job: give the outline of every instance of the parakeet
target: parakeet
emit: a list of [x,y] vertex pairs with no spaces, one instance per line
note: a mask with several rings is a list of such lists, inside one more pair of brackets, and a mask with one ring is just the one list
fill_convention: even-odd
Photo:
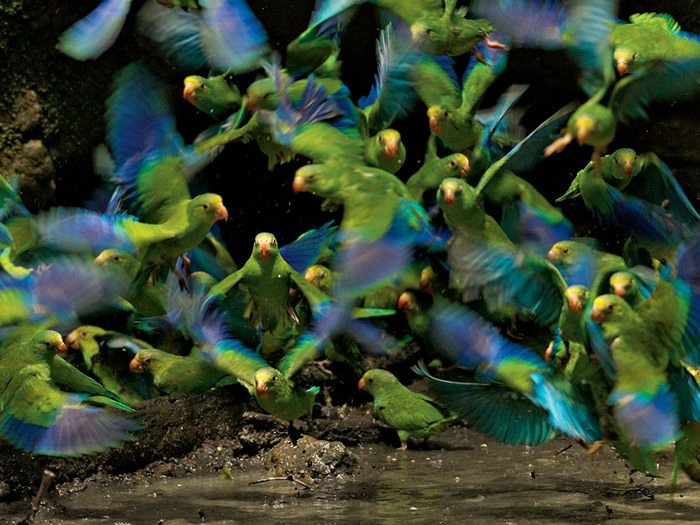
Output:
[[224,116],[238,110],[241,105],[241,95],[237,86],[229,79],[228,75],[219,75],[206,78],[196,75],[189,75],[184,80],[183,98],[198,109],[215,119],[219,119]]
[[197,356],[181,356],[153,348],[147,348],[137,352],[129,364],[130,372],[139,373],[148,372],[156,388],[165,394],[196,393],[207,391],[212,387],[235,383],[235,379],[231,377],[213,365],[207,360]]
[[368,391],[374,399],[373,406],[375,415],[382,421],[397,431],[401,445],[401,450],[406,450],[409,438],[418,438],[427,439],[430,434],[444,429],[455,420],[456,416],[429,397],[412,391],[399,382],[397,378],[388,371],[380,369],[367,370],[358,383],[358,389]]
[[[65,456],[72,456],[99,451],[112,446],[119,446],[123,441],[133,439],[130,432],[139,427],[136,421],[102,410],[98,405],[109,405],[131,412],[130,408],[107,396],[107,392],[97,383],[86,377],[75,377],[65,371],[69,365],[59,357],[54,357],[55,352],[65,352],[66,346],[59,333],[49,330],[34,330],[23,328],[21,334],[5,340],[0,348],[0,434],[14,445],[35,454]],[[74,386],[95,384],[93,393],[76,391]],[[70,391],[59,390],[57,383],[63,383]]]

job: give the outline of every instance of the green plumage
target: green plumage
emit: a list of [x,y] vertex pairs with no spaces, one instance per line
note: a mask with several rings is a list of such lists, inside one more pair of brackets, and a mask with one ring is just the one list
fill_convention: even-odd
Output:
[[397,430],[402,449],[406,449],[409,438],[427,439],[430,434],[444,429],[455,420],[456,416],[427,396],[410,390],[398,381],[396,377],[388,371],[379,369],[374,369],[366,371],[357,385],[360,389],[368,391],[374,398],[374,412],[378,419]]

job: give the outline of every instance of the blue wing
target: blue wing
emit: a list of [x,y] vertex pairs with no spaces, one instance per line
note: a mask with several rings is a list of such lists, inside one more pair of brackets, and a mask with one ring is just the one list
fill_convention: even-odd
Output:
[[117,38],[125,22],[132,0],[103,0],[98,7],[63,33],[59,38],[57,48],[66,55],[81,61],[98,58],[112,45]]

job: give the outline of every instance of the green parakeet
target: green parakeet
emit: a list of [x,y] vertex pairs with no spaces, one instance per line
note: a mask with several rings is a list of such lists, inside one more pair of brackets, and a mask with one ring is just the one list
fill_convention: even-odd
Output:
[[156,388],[162,392],[169,395],[181,393],[198,393],[207,391],[213,387],[225,384],[234,384],[236,380],[213,365],[207,360],[197,356],[179,356],[153,348],[147,348],[140,351],[134,356],[129,365],[130,372],[139,373],[148,372]]
[[230,79],[228,75],[219,75],[206,78],[196,75],[189,75],[184,80],[183,98],[198,109],[215,119],[219,119],[224,116],[238,110],[241,105],[241,95],[238,88]]
[[431,433],[445,429],[456,419],[456,415],[452,414],[444,407],[426,395],[412,391],[399,382],[395,376],[386,370],[378,369],[367,370],[358,383],[358,389],[368,391],[374,399],[373,406],[376,417],[397,431],[401,445],[401,450],[406,450],[409,438],[427,439]]
[[[85,376],[76,378],[69,365],[59,357],[54,357],[55,352],[63,352],[67,349],[60,335],[56,331],[21,328],[20,333],[5,340],[0,350],[0,434],[14,445],[35,454],[72,456],[99,451],[111,446],[118,446],[125,440],[132,439],[130,432],[138,427],[135,421],[104,411],[94,404],[109,405],[130,411],[128,407],[110,398],[101,386]],[[58,389],[57,382],[69,386],[95,385],[93,394],[78,391],[66,392]]]

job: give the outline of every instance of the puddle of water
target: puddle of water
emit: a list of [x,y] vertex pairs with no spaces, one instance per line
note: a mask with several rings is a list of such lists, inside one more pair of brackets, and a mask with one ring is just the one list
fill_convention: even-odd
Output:
[[[83,524],[92,523],[143,525],[205,523],[395,523],[407,524],[444,523],[502,524],[631,522],[638,523],[691,523],[700,518],[700,488],[682,475],[676,495],[670,495],[670,466],[662,465],[663,478],[651,479],[639,474],[632,474],[609,448],[604,454],[589,456],[576,443],[561,453],[571,443],[563,439],[535,448],[506,446],[496,443],[473,442],[455,444],[456,429],[451,439],[448,430],[445,443],[436,439],[434,443],[451,449],[397,451],[381,444],[352,449],[360,458],[361,469],[358,476],[320,480],[309,490],[287,481],[248,485],[252,481],[268,476],[262,472],[234,473],[233,481],[217,475],[157,479],[137,483],[121,480],[107,486],[90,484],[84,491],[61,495],[53,491],[46,506],[37,514],[37,523]],[[27,513],[23,511],[0,518],[0,523],[14,523]]]

